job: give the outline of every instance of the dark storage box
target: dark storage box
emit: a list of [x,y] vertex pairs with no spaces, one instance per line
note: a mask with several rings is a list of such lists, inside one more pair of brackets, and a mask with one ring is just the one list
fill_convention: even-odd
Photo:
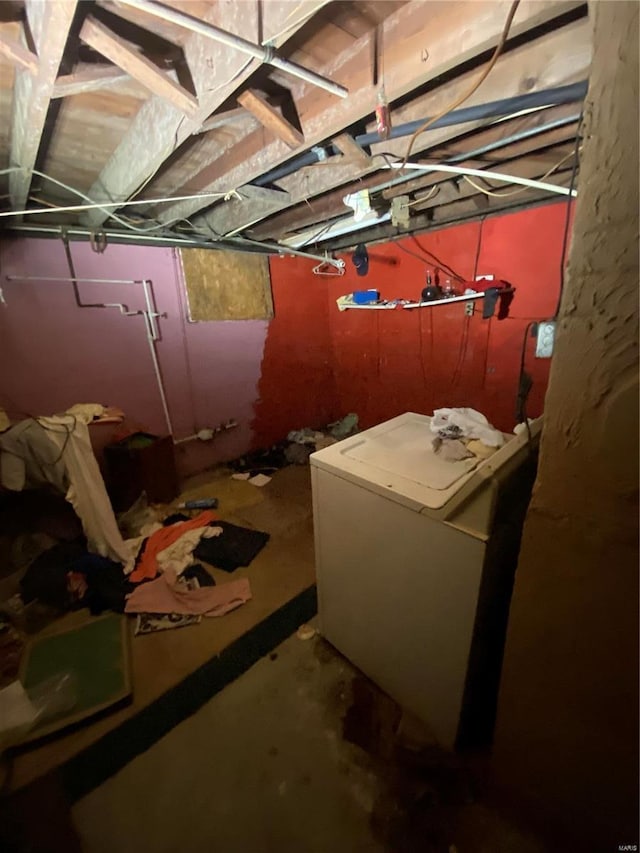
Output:
[[173,441],[171,436],[156,436],[146,433],[139,432],[104,448],[104,456],[107,475],[107,487],[115,511],[119,512],[128,509],[144,490],[150,502],[167,503],[174,499],[180,491],[175,463]]

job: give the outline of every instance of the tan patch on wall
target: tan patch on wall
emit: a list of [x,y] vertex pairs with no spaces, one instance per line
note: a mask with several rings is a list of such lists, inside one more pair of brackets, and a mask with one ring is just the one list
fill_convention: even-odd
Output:
[[268,319],[273,318],[273,307],[269,266],[267,257],[256,254],[198,249],[182,249],[181,258],[191,321],[210,321]]

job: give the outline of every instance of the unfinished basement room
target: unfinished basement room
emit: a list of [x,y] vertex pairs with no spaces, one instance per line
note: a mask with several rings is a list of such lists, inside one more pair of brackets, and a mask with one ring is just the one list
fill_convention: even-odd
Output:
[[639,850],[639,359],[639,8],[633,0],[0,0],[0,851],[8,853],[613,853]]

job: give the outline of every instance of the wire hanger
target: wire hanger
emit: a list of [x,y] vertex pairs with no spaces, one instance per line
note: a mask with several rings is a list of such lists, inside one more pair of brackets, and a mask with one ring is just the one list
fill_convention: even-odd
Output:
[[325,253],[325,259],[319,264],[314,267],[312,271],[314,275],[323,276],[343,276],[345,273],[345,267],[344,262],[337,264],[335,260]]

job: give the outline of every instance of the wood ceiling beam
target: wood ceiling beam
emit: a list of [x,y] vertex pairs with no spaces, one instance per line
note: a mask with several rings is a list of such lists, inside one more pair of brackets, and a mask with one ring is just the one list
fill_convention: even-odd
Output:
[[[510,3],[477,1],[472,4],[461,2],[442,4],[408,2],[382,23],[386,91],[390,100],[397,99],[463,62],[491,48],[499,39]],[[371,59],[374,34],[369,33],[331,62],[331,77],[349,87],[349,98],[339,102],[320,93],[297,85],[291,88],[309,149],[374,113],[378,88],[372,82]],[[176,194],[183,195],[236,188],[250,182],[290,157],[290,150],[279,140],[265,145],[261,132],[249,135],[231,151],[204,168],[196,177],[176,189]],[[522,0],[516,14],[512,30],[514,35],[525,32],[583,4]],[[164,209],[158,215],[161,221],[191,215],[207,203],[204,199],[195,198]],[[425,34],[427,26],[431,46],[428,62],[422,62]],[[565,80],[571,72],[570,65],[577,51],[570,49],[568,61],[561,63]],[[540,66],[536,66],[533,79],[547,76]],[[343,167],[339,183],[348,180],[349,167]],[[516,80],[521,84],[522,76],[516,73]],[[465,27],[461,30],[460,21],[464,17]],[[282,186],[296,196],[283,181]]]
[[295,149],[304,144],[304,135],[288,121],[256,90],[248,89],[237,97],[237,102],[256,118],[262,126],[270,131],[290,148]]
[[[203,36],[192,34],[184,41],[184,53],[198,94],[199,110],[188,119],[172,105],[153,95],[139,110],[129,129],[90,190],[89,195],[96,201],[126,200],[159,170],[166,159],[184,142],[195,133],[259,66],[237,50],[211,41]],[[249,39],[259,40],[258,19],[248,21],[248,9],[255,8],[244,3],[212,2],[205,20],[209,23]],[[282,46],[304,22],[291,16],[291,4],[285,0],[272,0],[269,4],[270,33],[274,33],[273,44],[276,48]],[[311,15],[326,4],[326,0],[304,0],[300,5],[300,14]],[[100,211],[91,211],[83,220],[94,227],[102,224],[108,216]]]
[[238,107],[223,112],[217,113],[212,116],[204,122],[197,132],[199,134],[206,133],[237,121],[246,121],[248,117],[248,112],[242,107]]
[[[298,174],[278,183],[291,194],[292,207],[252,230],[253,238],[278,237],[290,230],[312,224],[340,213],[343,195],[357,188],[374,188],[389,181],[389,172],[374,172],[373,167],[356,173],[351,169],[325,167],[325,171],[313,167],[306,170],[304,181]],[[458,125],[433,131],[426,137],[430,144],[425,153],[431,159],[444,159],[466,150],[471,151],[502,140],[520,131],[527,131],[580,112],[579,104],[567,104],[506,120],[472,132],[480,123]],[[570,44],[582,45],[586,52],[583,58],[573,56],[578,77],[588,71],[588,33],[580,24],[577,32],[572,27],[560,38],[554,38],[546,45],[530,45],[525,52],[517,51],[507,57],[503,66],[497,65],[488,81],[490,99],[500,86],[506,98],[521,85],[512,60],[518,62],[523,73],[548,58],[549,49],[565,49]],[[489,156],[504,160],[511,156],[571,137],[575,126],[566,126],[498,149]],[[431,186],[435,180],[430,174],[421,176],[382,191],[383,198],[390,199],[397,195],[405,195],[422,186]],[[543,89],[567,81],[561,76],[564,70],[547,61],[539,81]],[[402,109],[402,121],[411,121],[426,114],[425,97]],[[436,111],[441,102],[448,103],[455,97],[448,85],[444,92],[434,91],[428,97]],[[392,140],[388,146],[393,153],[402,154],[407,140]],[[471,160],[465,159],[466,165],[472,165]],[[479,167],[483,163],[473,160]]]
[[338,148],[346,161],[361,168],[366,169],[372,166],[372,162],[370,156],[366,153],[349,133],[342,133],[332,140],[333,145]]
[[118,36],[97,20],[90,17],[85,20],[80,33],[80,39],[139,82],[153,94],[167,101],[187,116],[193,116],[198,110],[198,100],[190,93],[163,73],[154,63],[132,48],[130,44]]
[[70,74],[58,77],[53,88],[52,99],[90,92],[109,87],[115,84],[132,79],[130,75],[117,66],[98,66],[87,64]]
[[[343,198],[347,193],[366,188],[371,190],[390,181],[389,171],[376,172],[318,197],[307,200],[302,204],[290,208],[251,230],[253,239],[278,238],[290,231],[315,224],[321,220],[334,217],[343,212]],[[575,113],[576,105],[567,105],[512,119],[473,134],[458,142],[455,147],[455,151],[451,151],[444,145],[428,150],[428,159],[444,161],[455,154],[461,154],[465,149],[470,152],[491,143],[495,143],[508,138],[515,133],[534,130],[542,125]],[[498,162],[550,145],[574,138],[577,124],[573,124],[540,133],[519,142],[500,147],[491,156]],[[430,174],[412,179],[382,191],[382,197],[389,200],[396,196],[409,194],[417,189],[437,183],[438,178]],[[486,160],[465,158],[461,164],[482,168]]]
[[239,227],[244,227],[247,205],[249,203],[257,221],[275,210],[279,209],[287,199],[287,194],[281,191],[262,188],[249,185],[241,189],[242,201],[232,197],[230,201],[218,203],[209,211],[199,216],[193,223],[198,227],[205,227],[211,230],[214,236],[232,235]]
[[14,91],[10,163],[22,171],[10,173],[9,186],[12,208],[21,211],[27,202],[32,176],[32,171],[35,166],[55,83],[70,29],[76,10],[78,0],[59,0],[55,2],[37,3],[33,0],[26,0],[25,6],[31,31],[38,54],[38,67],[34,75],[25,70],[16,72]]
[[[588,21],[579,21],[510,52],[501,58],[479,91],[464,106],[519,95],[525,89],[542,90],[582,79],[588,75],[591,53],[591,36]],[[554,118],[579,112],[579,105],[574,104],[534,113],[488,126],[486,120],[436,129],[418,138],[415,148],[416,154],[426,149],[438,159],[450,141],[461,136],[469,137],[459,143],[459,148],[470,150],[506,137],[517,130],[544,123]],[[367,181],[370,187],[389,181],[386,173],[370,182],[369,177],[383,162],[377,157],[370,167],[356,172],[352,167],[337,166],[312,167],[279,181],[279,185],[290,193],[293,205],[304,200],[307,208],[301,215],[307,218],[308,202],[314,206],[314,196],[328,193],[338,187],[337,193],[350,191],[344,185],[353,181]],[[393,112],[396,125],[418,120],[443,109],[468,87],[472,73],[439,88]],[[384,151],[401,158],[406,149],[408,139],[395,139],[373,146],[373,152]],[[388,196],[407,193],[406,185],[400,185],[397,190],[389,189]],[[295,226],[297,217],[293,214],[290,222]],[[467,136],[475,130],[479,131],[473,137]],[[285,211],[282,222],[288,224]],[[423,177],[413,180],[424,181]]]
[[27,48],[23,44],[0,33],[0,54],[12,64],[17,67],[26,70],[30,73],[36,75],[38,68],[38,57]]
[[[471,219],[513,211],[539,204],[554,203],[565,196],[553,196],[548,192],[527,188],[521,195],[501,198],[488,198],[480,194],[429,210],[412,217],[410,230],[402,231],[390,224],[379,225],[338,238],[326,244],[325,248],[335,252],[350,248],[362,242],[369,246],[398,239],[410,234],[421,234]],[[565,171],[547,182],[560,184],[563,180],[566,186],[569,180]]]

